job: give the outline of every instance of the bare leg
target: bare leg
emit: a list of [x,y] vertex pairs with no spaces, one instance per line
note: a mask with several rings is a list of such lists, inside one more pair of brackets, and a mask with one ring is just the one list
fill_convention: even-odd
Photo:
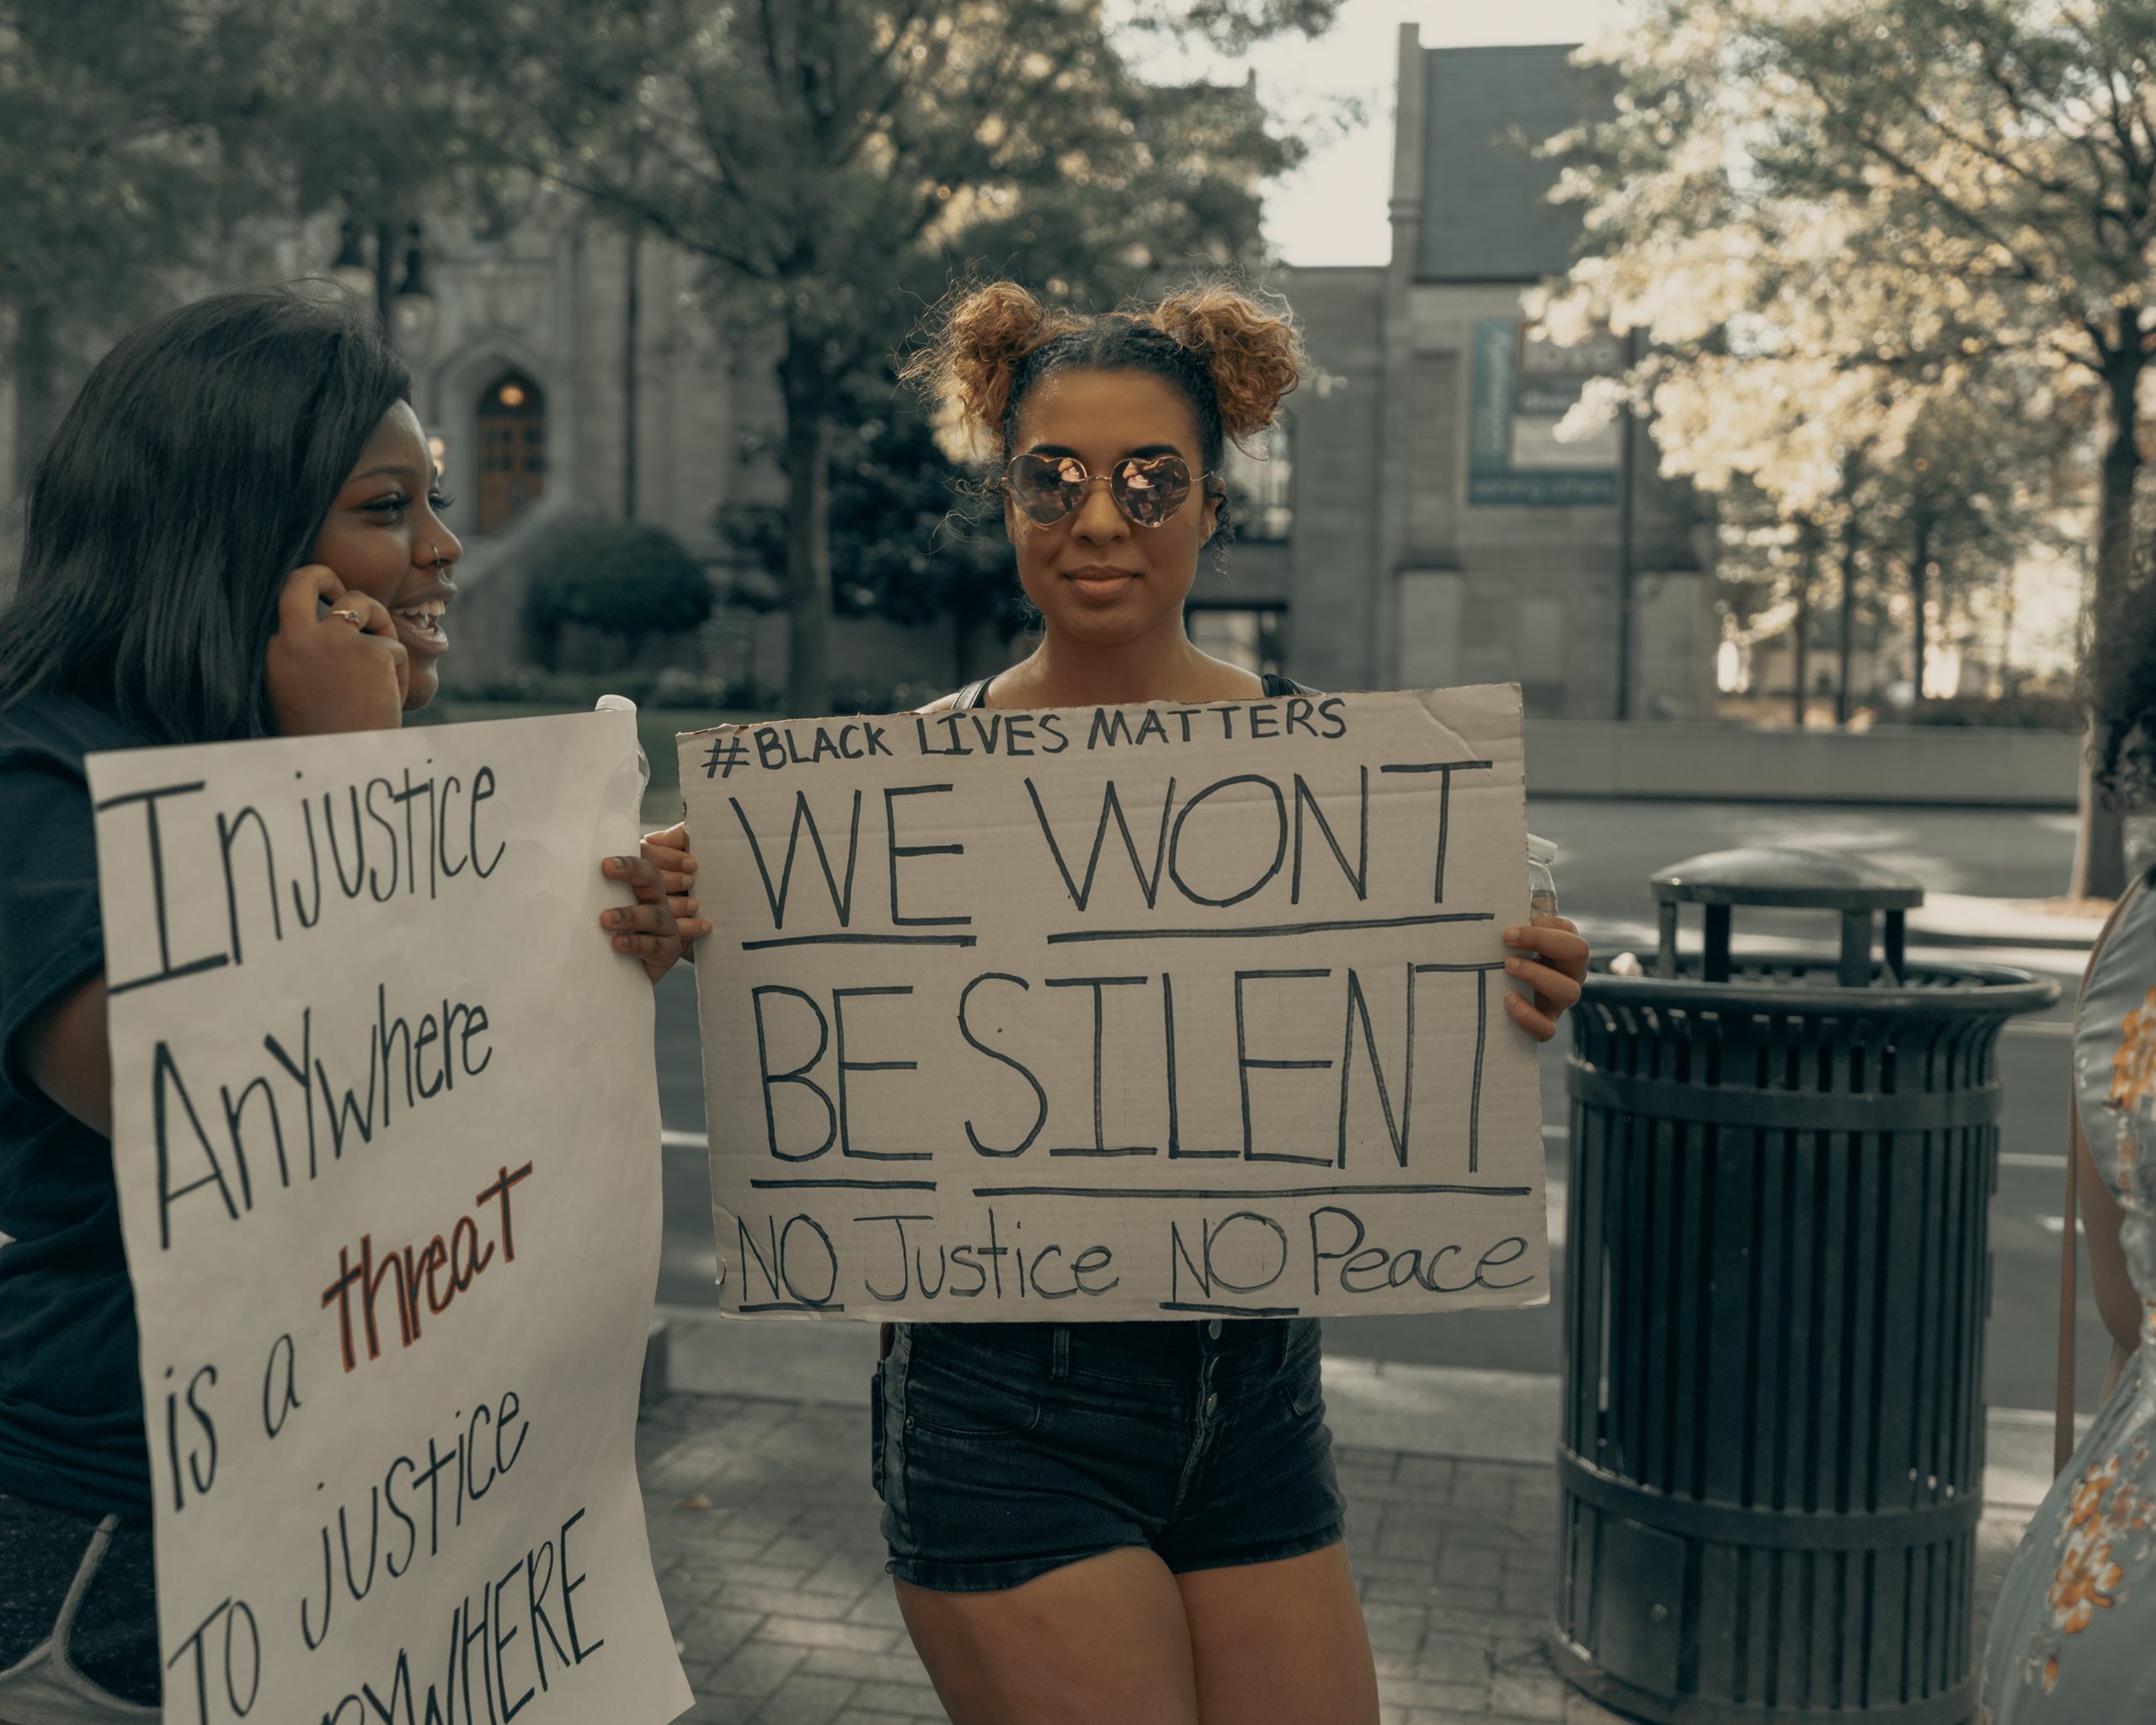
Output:
[[[1140,1547],[1126,1547],[1063,1567],[1014,1589],[988,1593],[949,1593],[897,1583],[897,1597],[910,1633],[953,1725],[1197,1725],[1199,1719],[1189,1630],[1176,1578],[1155,1555]],[[1243,1716],[1243,1722],[1275,1716],[1262,1709]]]
[[1276,1562],[1187,1573],[1177,1577],[1194,1657],[1201,1725],[1243,1725],[1262,1719],[1268,1725],[1378,1725],[1379,1706],[1375,1674],[1363,1613],[1342,1541],[1315,1552]]

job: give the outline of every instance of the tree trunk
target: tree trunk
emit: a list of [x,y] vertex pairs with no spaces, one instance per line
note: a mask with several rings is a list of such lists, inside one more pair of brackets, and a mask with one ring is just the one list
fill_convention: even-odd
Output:
[[27,307],[17,310],[10,369],[15,393],[15,492],[19,499],[26,499],[31,481],[46,444],[56,425],[59,409],[59,355],[51,311],[45,307]]
[[[2138,306],[2128,306],[2117,312],[2116,344],[2105,376],[2109,432],[2102,465],[2095,539],[2095,578],[2087,628],[2089,639],[2111,627],[2132,577],[2134,501],[2142,457],[2137,443],[2137,390],[2147,360],[2142,350]],[[2081,768],[2076,852],[2068,891],[2073,895],[2115,900],[2127,886],[2122,812],[2094,782],[2093,772],[2108,740],[2108,729],[2092,713],[2089,742]]]
[[784,444],[787,483],[787,576],[789,630],[788,713],[795,716],[818,716],[831,709],[825,647],[833,589],[829,534],[830,425],[828,386],[819,343],[791,330],[779,370],[786,419]]
[[2000,596],[1999,606],[1996,686],[1998,694],[2009,697],[2017,692],[2020,679],[2012,662],[2017,595],[2016,569],[2011,564],[2003,571],[1999,579]]
[[1811,599],[1817,573],[1818,544],[1816,528],[1807,521],[1801,530],[1801,547],[1793,634],[1793,659],[1795,685],[1793,722],[1799,730],[1805,727],[1808,697],[1809,637],[1811,624]]
[[1840,574],[1838,666],[1835,713],[1837,726],[1846,729],[1852,713],[1855,606],[1860,534],[1856,503],[1855,465],[1853,461],[1847,468],[1838,565]]
[[625,234],[623,349],[622,356],[622,518],[633,522],[638,515],[640,310],[639,275],[641,228],[634,222],[627,226]]
[[1929,515],[1919,514],[1909,569],[1913,609],[1912,633],[1914,698],[1919,704],[1926,698],[1925,686],[1928,657],[1927,622],[1926,614],[1929,595],[1929,565],[1933,523]]
[[397,227],[393,222],[384,220],[376,222],[375,239],[376,306],[380,328],[386,337],[394,341],[396,332],[392,317]]

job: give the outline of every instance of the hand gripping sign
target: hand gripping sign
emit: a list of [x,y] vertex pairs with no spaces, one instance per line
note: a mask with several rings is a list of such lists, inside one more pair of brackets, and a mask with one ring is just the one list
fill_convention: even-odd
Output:
[[1519,700],[1513,686],[1214,704],[959,713],[718,728],[679,740],[686,813],[715,928],[696,965],[723,1303],[728,1313],[912,1320],[1082,1320],[1416,1311],[1540,1304],[1549,1293],[1534,1048],[1503,1012],[1503,930],[1529,916]]
[[165,1718],[183,1725],[259,1718],[351,1725],[655,1724],[691,1705],[654,1581],[632,1455],[637,1381],[657,1264],[659,1167],[649,985],[598,933],[601,854],[632,850],[641,782],[632,717],[613,713],[114,753],[90,757],[110,996],[115,1163],[136,1305],[152,1465]]

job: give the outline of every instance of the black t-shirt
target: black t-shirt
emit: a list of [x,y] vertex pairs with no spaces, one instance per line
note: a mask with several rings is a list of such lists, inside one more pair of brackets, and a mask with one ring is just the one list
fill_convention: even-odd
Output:
[[39,695],[0,711],[0,1493],[96,1514],[149,1514],[150,1486],[133,1298],[125,1258],[109,1140],[44,1097],[27,1078],[23,1062],[25,1028],[104,967],[92,805],[82,763],[90,751],[142,746],[144,740],[103,711],[68,696]]

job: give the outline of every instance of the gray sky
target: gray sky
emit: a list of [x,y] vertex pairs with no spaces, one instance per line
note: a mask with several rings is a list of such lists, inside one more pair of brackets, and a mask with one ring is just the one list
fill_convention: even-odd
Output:
[[[1416,22],[1425,47],[1579,41],[1598,36],[1620,21],[1625,0],[1343,0],[1335,29],[1315,43],[1294,35],[1262,45],[1248,57],[1268,106],[1293,118],[1323,112],[1332,98],[1355,98],[1369,115],[1366,123],[1318,147],[1299,172],[1267,187],[1265,221],[1268,240],[1285,261],[1302,266],[1383,263],[1390,250],[1387,219],[1399,24]],[[1246,64],[1217,56],[1193,56],[1182,66],[1151,68],[1151,74],[1240,78]]]

